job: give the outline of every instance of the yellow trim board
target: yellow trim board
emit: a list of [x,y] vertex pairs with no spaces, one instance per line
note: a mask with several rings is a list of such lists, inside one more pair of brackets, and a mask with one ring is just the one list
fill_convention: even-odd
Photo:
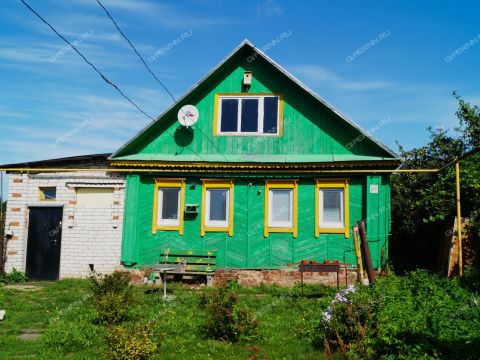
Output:
[[[267,238],[270,233],[292,233],[293,238],[297,238],[298,234],[298,180],[274,180],[266,179],[265,182],[264,207],[264,237]],[[292,227],[285,228],[275,227],[271,227],[268,222],[269,216],[269,193],[270,189],[293,189],[293,194]]]
[[[216,162],[180,161],[176,162],[166,161],[144,161],[140,160],[124,161],[111,161],[111,165],[116,166],[146,167],[171,169],[172,168],[177,169],[183,168],[200,169],[204,168],[209,169],[231,169],[243,171],[246,169],[263,171],[266,170],[284,170],[303,171],[308,172],[310,169],[322,172],[345,172],[349,173],[362,172],[366,172],[370,173],[377,172],[384,172],[388,173],[401,172],[434,172],[437,170],[407,170],[383,169],[335,170],[320,170],[326,168],[335,169],[339,168],[352,167],[375,166],[379,167],[384,166],[397,166],[399,162],[387,160],[382,160],[370,162],[366,161],[327,162],[319,163],[250,163],[241,162],[237,163]],[[105,171],[121,171],[123,170],[112,168],[114,169],[105,169]],[[139,171],[136,169],[127,169],[124,171]],[[140,171],[149,171],[147,168]],[[157,171],[155,168],[150,170]],[[71,171],[77,171],[76,168]]]
[[[233,236],[234,218],[234,185],[233,180],[225,179],[200,179],[203,182],[202,191],[201,218],[201,236],[203,237],[206,232],[227,232],[230,237]],[[223,189],[229,189],[228,219],[228,227],[222,227],[206,226],[206,193],[207,189],[216,189],[214,188]]]
[[[321,233],[333,233],[344,234],[345,238],[349,238],[349,179],[331,179],[324,178],[320,179],[316,179],[315,186],[315,237],[319,237]],[[344,190],[344,197],[343,195],[344,205],[343,207],[344,211],[344,227],[340,228],[322,228],[320,225],[320,207],[319,190],[325,188],[338,188]]]
[[[152,234],[156,234],[157,230],[172,231],[178,231],[179,235],[183,235],[184,231],[184,218],[185,196],[185,178],[165,178],[161,179],[157,178],[153,181],[155,182],[154,189],[154,194],[152,226]],[[157,223],[158,217],[158,196],[159,188],[180,188],[180,198],[179,221],[179,225],[160,225]]]
[[[279,137],[283,136],[283,124],[284,120],[283,116],[284,112],[284,99],[283,94],[277,93],[216,93],[214,99],[214,108],[213,131],[213,136],[239,136],[262,137]],[[218,120],[219,110],[219,101],[221,96],[236,97],[259,97],[276,96],[279,98],[278,119],[278,129],[277,134],[250,134],[246,133],[224,134],[219,133],[218,130],[219,118]]]

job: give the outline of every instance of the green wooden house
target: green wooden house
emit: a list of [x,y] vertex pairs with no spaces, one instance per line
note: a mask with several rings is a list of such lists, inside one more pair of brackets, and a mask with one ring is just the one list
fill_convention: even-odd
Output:
[[[199,252],[216,252],[218,268],[257,269],[278,269],[303,259],[332,260],[356,264],[351,229],[357,220],[366,220],[374,268],[379,266],[383,253],[387,253],[390,218],[389,174],[378,170],[390,170],[399,166],[397,155],[339,112],[248,41],[244,41],[227,57],[160,116],[110,157],[112,166],[128,168],[121,262],[127,267],[139,267],[158,262],[161,254],[170,249]],[[177,119],[178,109],[187,104],[194,105],[199,111],[198,123],[190,127],[181,126]]]

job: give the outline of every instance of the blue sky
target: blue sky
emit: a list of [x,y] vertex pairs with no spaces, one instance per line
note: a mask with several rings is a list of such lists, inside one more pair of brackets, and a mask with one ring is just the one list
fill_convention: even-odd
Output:
[[[104,4],[145,58],[152,60],[149,64],[176,96],[180,95],[227,55],[246,37],[308,86],[387,145],[397,151],[396,140],[407,148],[424,144],[428,139],[427,126],[452,128],[456,123],[456,102],[450,93],[455,90],[468,101],[480,104],[480,71],[480,26],[478,21],[479,1],[289,1],[271,0],[247,1],[195,0],[187,1],[103,0]],[[114,151],[150,121],[136,110],[107,85],[70,49],[17,0],[3,1],[0,22],[0,164],[83,154]],[[76,41],[78,48],[111,79],[152,116],[158,115],[171,103],[171,99],[153,80],[94,0],[29,0],[30,4],[71,41]],[[290,35],[271,45],[283,32]]]

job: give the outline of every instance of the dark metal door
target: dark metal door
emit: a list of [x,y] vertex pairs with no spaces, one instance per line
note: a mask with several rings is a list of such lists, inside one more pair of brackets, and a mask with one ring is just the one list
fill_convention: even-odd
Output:
[[63,210],[61,207],[30,207],[26,269],[26,273],[29,279],[36,280],[57,280],[59,275],[61,240],[61,230]]

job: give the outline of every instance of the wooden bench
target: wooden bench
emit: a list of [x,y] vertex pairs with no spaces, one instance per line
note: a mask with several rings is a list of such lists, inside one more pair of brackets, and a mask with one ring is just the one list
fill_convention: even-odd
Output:
[[216,259],[217,257],[216,252],[212,251],[194,250],[178,250],[166,249],[160,256],[159,264],[164,265],[170,265],[177,269],[165,271],[165,274],[170,274],[174,275],[176,279],[181,280],[185,276],[205,276],[207,281],[208,286],[212,286],[212,276],[216,269]]

